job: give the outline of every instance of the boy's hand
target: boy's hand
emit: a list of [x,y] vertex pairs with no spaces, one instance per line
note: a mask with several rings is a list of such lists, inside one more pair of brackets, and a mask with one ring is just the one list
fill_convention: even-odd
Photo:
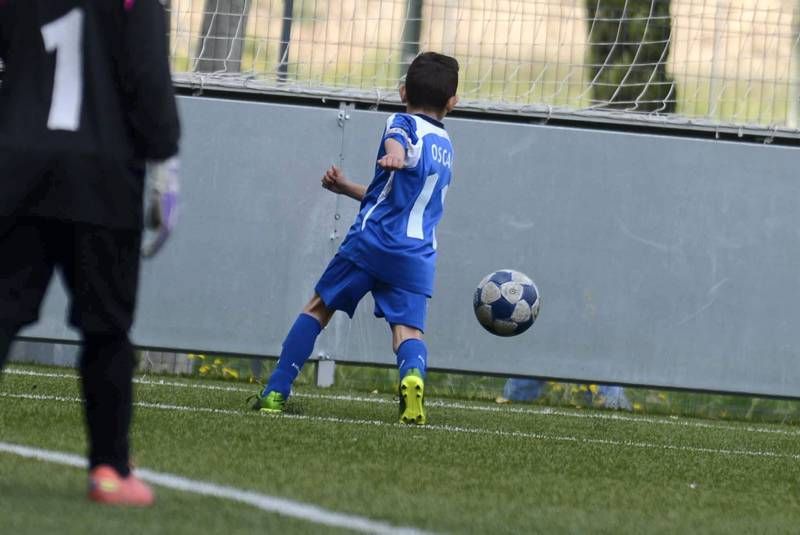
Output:
[[338,167],[333,165],[323,174],[321,182],[322,187],[336,194],[347,194],[347,186],[349,182],[346,177]]
[[389,170],[399,170],[404,168],[405,166],[406,151],[404,146],[394,139],[390,138],[384,142],[384,146],[386,153],[384,156],[377,160],[377,164],[384,169]]
[[404,168],[405,158],[391,154],[386,154],[381,158],[377,160],[377,164],[381,167],[387,170],[399,170]]

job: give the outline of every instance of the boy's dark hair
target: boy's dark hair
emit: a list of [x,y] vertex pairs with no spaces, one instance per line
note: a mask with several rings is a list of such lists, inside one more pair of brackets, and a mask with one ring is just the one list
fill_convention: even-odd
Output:
[[405,80],[407,102],[411,105],[423,108],[430,108],[440,110],[444,109],[449,99],[457,93],[459,64],[454,58],[434,52],[426,52],[417,56],[412,62],[408,69]]

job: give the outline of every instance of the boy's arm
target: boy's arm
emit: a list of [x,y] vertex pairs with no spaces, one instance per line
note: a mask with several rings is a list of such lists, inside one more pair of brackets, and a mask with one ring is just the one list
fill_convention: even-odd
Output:
[[363,185],[348,180],[339,168],[335,166],[331,166],[325,173],[322,178],[322,187],[338,194],[343,194],[360,202],[366,193],[367,187]]
[[[332,165],[325,173],[322,178],[322,187],[338,194],[343,194],[358,201],[362,201],[367,189],[365,185],[360,184],[349,181],[339,168]],[[397,135],[396,132],[390,137],[385,137],[384,142],[385,155],[377,160],[377,164],[381,167],[387,170],[399,170],[404,168],[406,164],[406,148],[404,144],[393,136]],[[405,138],[409,135],[405,133]]]

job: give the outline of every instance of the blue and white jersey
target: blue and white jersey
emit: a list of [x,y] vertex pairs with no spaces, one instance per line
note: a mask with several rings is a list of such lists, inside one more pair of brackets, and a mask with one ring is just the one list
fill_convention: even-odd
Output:
[[388,117],[378,153],[377,160],[386,154],[384,143],[389,137],[402,144],[406,151],[405,167],[401,170],[387,171],[376,164],[375,175],[365,194],[358,214],[339,250],[340,254],[388,284],[417,293],[432,296],[437,245],[435,229],[443,214],[444,203],[452,175],[453,149],[448,135],[441,122],[427,116],[398,113]]

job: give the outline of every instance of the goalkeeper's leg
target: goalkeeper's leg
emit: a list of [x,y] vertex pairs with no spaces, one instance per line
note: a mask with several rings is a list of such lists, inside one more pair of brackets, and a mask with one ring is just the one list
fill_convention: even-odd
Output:
[[139,506],[151,505],[154,500],[152,490],[132,473],[129,464],[129,432],[132,416],[132,381],[135,364],[134,350],[127,336],[134,318],[140,260],[141,231],[136,230],[112,229],[78,223],[63,225],[64,246],[60,253],[59,261],[71,299],[70,322],[83,333],[83,348],[80,358],[80,369],[85,406],[86,425],[89,438],[89,498],[100,503]]
[[14,327],[0,325],[0,373],[1,373],[6,361],[14,338],[19,329]]
[[86,334],[80,364],[85,405],[85,415],[90,444],[89,463],[89,498],[96,502],[114,505],[133,506],[150,506],[154,501],[154,495],[151,489],[131,472],[129,464],[129,431],[132,415],[132,379],[134,367],[134,352],[125,332],[100,334]]
[[51,247],[53,224],[40,219],[31,217],[4,218],[0,219],[0,299],[0,373],[7,360],[13,340],[21,328],[37,320],[40,306],[54,269]]

